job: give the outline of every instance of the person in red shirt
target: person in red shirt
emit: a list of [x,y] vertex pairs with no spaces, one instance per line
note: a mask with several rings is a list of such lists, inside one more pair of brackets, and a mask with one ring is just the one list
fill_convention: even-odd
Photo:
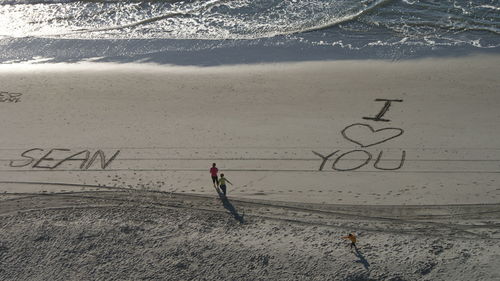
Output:
[[215,188],[217,188],[219,186],[218,173],[218,168],[216,168],[216,163],[214,163],[213,162],[212,167],[210,170],[211,177]]

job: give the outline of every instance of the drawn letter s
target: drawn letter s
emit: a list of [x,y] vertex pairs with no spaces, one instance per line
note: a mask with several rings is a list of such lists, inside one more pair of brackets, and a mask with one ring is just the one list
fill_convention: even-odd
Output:
[[14,165],[14,161],[16,160],[11,160],[9,164],[10,167],[24,167],[31,164],[36,158],[29,156],[25,155],[33,151],[40,150],[38,151],[43,151],[43,149],[39,148],[34,148],[24,151],[21,155],[22,157],[31,159],[29,162],[21,164]]

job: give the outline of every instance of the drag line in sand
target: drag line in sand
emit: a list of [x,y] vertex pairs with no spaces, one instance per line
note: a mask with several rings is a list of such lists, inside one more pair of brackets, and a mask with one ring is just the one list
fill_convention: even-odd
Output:
[[[466,208],[464,207],[483,207],[487,206],[494,209],[491,211],[456,213],[447,215],[439,214],[428,214],[424,216],[436,218],[454,216],[452,217],[465,216],[470,216],[476,214],[500,213],[500,204],[454,204],[432,205],[391,205],[386,206],[382,205],[375,205],[371,206],[367,205],[330,204],[326,205],[322,204],[303,203],[304,205],[331,206],[329,207],[336,206],[343,208],[364,209],[368,207],[373,210],[374,208],[379,209],[388,208],[390,206],[392,214],[397,207],[398,206],[404,206],[405,209],[420,208],[418,209],[441,209],[444,207]],[[212,196],[196,194],[184,194],[166,191],[137,189],[100,185],[67,183],[53,182],[23,181],[0,181],[0,183],[11,184],[47,185],[94,188],[102,188],[110,190],[115,190],[133,192],[143,192],[164,194],[193,197],[208,198]],[[302,207],[294,206],[292,205],[301,205],[302,203],[282,202],[278,201],[272,201],[249,199],[244,199],[232,198],[232,201],[237,202],[248,203],[274,207],[279,207],[298,210],[316,212],[325,212],[323,213],[351,216],[354,214],[350,213],[334,212],[330,210],[326,210]],[[360,215],[358,213],[357,217],[376,219],[389,219],[388,217],[383,217]],[[40,195],[40,193],[15,193],[9,192],[3,194],[15,194],[19,195],[30,194],[34,196]],[[87,192],[59,192],[56,194],[70,194],[85,193]]]
[[[310,225],[338,228],[348,228],[359,231],[423,235],[450,236],[467,239],[500,239],[500,204],[476,205],[391,206],[326,205],[319,209],[312,204],[277,202],[260,202],[256,200],[243,200],[230,197],[228,201],[236,205],[237,210],[242,210],[242,218],[273,220]],[[195,210],[214,213],[225,214],[229,213],[220,200],[210,196],[130,189],[116,188],[117,191],[97,191],[33,194],[5,193],[1,196],[21,196],[14,198],[3,200],[0,208],[1,216],[30,212],[49,210],[56,210],[123,207],[129,204],[137,208],[159,208]],[[37,208],[32,204],[45,205]],[[419,215],[423,210],[427,214]],[[116,189],[112,187],[104,187],[108,189]],[[109,202],[118,202],[110,205]]]

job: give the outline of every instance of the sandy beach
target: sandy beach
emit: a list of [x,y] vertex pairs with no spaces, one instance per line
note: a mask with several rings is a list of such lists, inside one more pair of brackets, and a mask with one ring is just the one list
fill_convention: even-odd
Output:
[[[425,208],[385,206],[380,208],[342,205],[287,204],[268,201],[228,199],[220,200],[201,196],[117,190],[110,192],[83,192],[42,194],[16,197],[3,195],[0,212],[0,259],[2,263],[1,280],[268,280],[497,280],[500,273],[495,264],[499,254],[498,206],[429,206]],[[356,250],[349,248],[349,243],[339,238],[355,229],[359,239]]]
[[[374,61],[343,61],[315,63],[256,65],[204,68],[143,65],[62,64],[58,65],[6,65],[0,67],[0,84],[4,92],[21,94],[16,102],[1,102],[2,135],[1,144],[2,178],[1,191],[16,192],[79,190],[86,185],[145,189],[200,194],[213,194],[208,171],[213,161],[235,185],[230,188],[230,197],[328,204],[403,205],[498,203],[500,192],[498,188],[500,155],[499,138],[498,56],[478,56],[453,59],[432,59],[396,62]],[[394,100],[380,118],[388,121],[372,120],[383,111],[387,102],[376,99]]]
[[[3,132],[0,138],[0,280],[423,280],[494,280],[500,278],[500,271],[494,266],[500,256],[500,204],[499,88],[500,58],[497,54],[454,58],[433,58],[397,61],[359,60],[202,67],[189,67],[142,64],[24,64],[0,65],[0,116]],[[234,185],[228,187],[228,198],[220,197],[213,188],[208,170],[213,162]],[[358,251],[349,249],[348,243],[339,237],[353,231],[359,236]]]

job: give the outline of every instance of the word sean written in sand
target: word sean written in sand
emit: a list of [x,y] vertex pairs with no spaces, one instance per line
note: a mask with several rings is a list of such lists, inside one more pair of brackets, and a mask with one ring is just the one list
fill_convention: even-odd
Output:
[[93,154],[88,150],[83,150],[75,152],[69,149],[57,148],[50,149],[46,152],[44,149],[38,148],[33,148],[23,152],[20,156],[27,159],[19,160],[12,160],[9,164],[10,167],[24,167],[29,166],[34,169],[47,169],[52,170],[57,168],[66,162],[80,162],[79,169],[82,170],[88,170],[99,157],[100,159],[100,168],[103,170],[107,168],[116,158],[120,152],[118,149],[107,161],[105,153],[101,150],[97,150]]
[[0,91],[0,102],[5,103],[16,103],[20,102],[20,99],[22,95],[21,93],[13,93],[2,91]]
[[[344,138],[360,147],[360,148],[341,153],[333,161],[332,169],[336,171],[355,171],[365,166],[372,160],[373,156],[370,152],[361,148],[373,147],[399,137],[404,133],[404,129],[392,127],[386,127],[379,129],[374,129],[370,124],[358,123],[354,123],[344,128],[341,133]],[[393,102],[401,102],[404,100],[396,99],[374,99],[378,102],[383,101],[384,105],[378,114],[373,117],[363,117],[363,119],[378,122],[391,122],[383,117]],[[375,169],[382,170],[397,170],[403,167],[406,155],[406,151],[401,151],[401,159],[397,165],[390,167],[383,167],[380,162],[383,156],[383,152],[381,149],[373,165]],[[315,151],[311,151],[316,155],[323,159],[318,170],[322,172],[326,163],[331,157],[342,151],[337,150],[325,156]],[[351,166],[346,166],[343,162],[351,163],[354,161],[360,161]],[[356,160],[353,160],[353,156],[357,156]]]

